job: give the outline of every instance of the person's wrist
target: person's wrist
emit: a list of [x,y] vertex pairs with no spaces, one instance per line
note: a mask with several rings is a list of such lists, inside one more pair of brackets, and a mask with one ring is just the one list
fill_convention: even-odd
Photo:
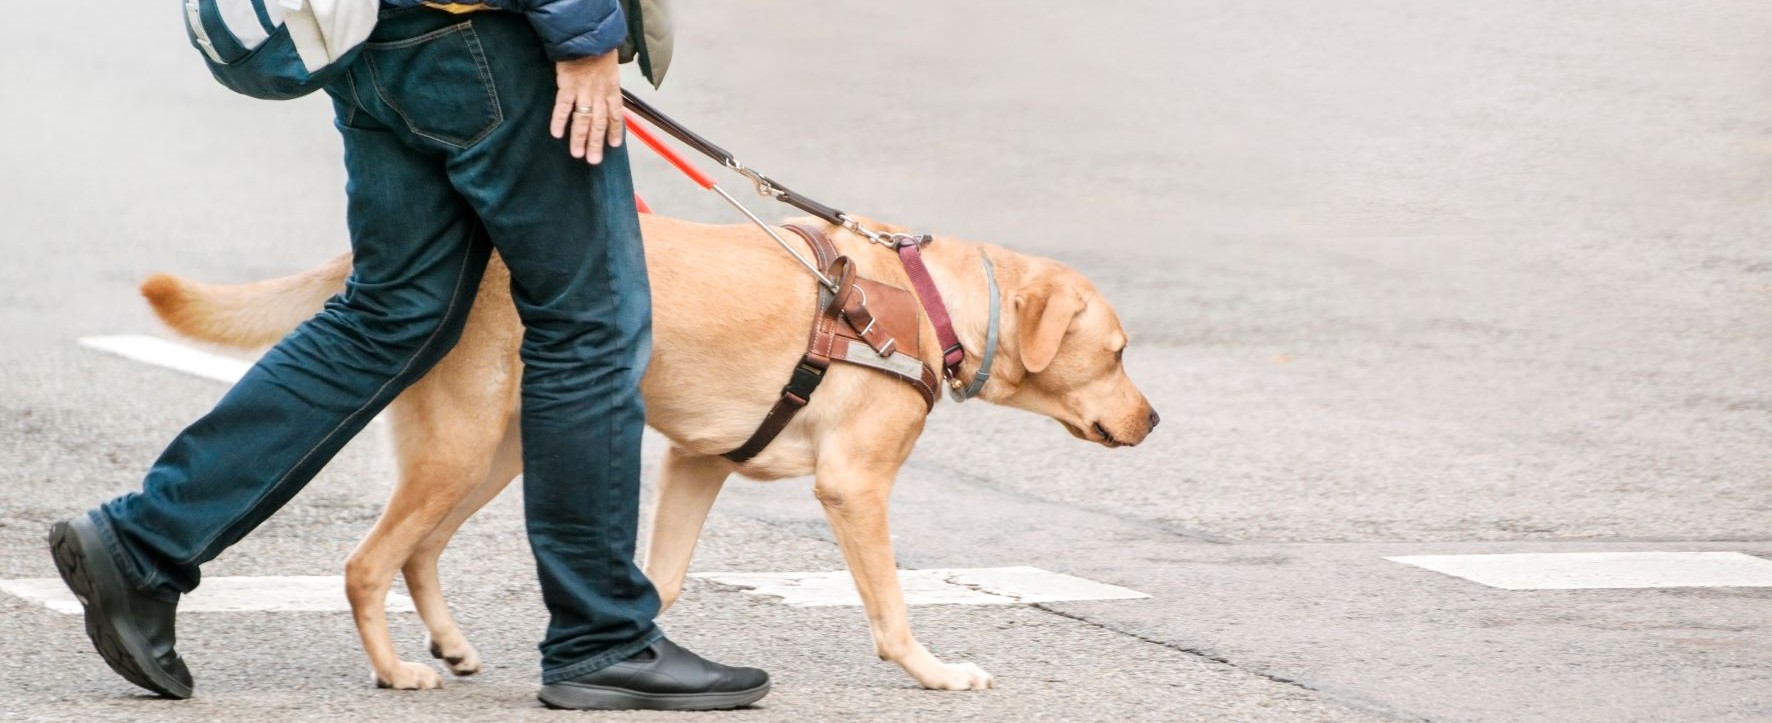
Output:
[[578,68],[590,67],[617,60],[618,51],[612,50],[596,55],[590,55],[558,60],[556,65]]

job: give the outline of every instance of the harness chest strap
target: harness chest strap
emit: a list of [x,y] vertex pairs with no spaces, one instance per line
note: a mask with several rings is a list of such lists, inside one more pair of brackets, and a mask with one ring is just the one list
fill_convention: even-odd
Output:
[[944,302],[921,256],[921,248],[932,240],[928,236],[899,235],[896,250],[937,336],[942,349],[945,377],[958,385],[960,365],[964,359],[964,350],[958,340]]

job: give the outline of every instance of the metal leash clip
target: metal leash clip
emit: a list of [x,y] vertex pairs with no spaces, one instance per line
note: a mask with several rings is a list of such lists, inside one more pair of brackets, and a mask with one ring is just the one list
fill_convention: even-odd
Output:
[[888,235],[879,234],[863,226],[846,214],[841,216],[841,227],[863,237],[868,241],[889,248],[896,248],[896,242],[890,239]]
[[784,195],[784,191],[774,185],[770,179],[761,173],[744,165],[738,160],[734,158],[724,161],[725,166],[751,181],[757,194],[767,198],[778,199]]

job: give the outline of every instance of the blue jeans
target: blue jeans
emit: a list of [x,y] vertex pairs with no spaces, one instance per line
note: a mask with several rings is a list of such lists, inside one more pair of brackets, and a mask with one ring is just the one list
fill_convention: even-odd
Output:
[[608,149],[598,167],[570,157],[565,143],[548,135],[555,72],[524,17],[486,11],[464,16],[413,7],[385,11],[369,43],[344,78],[331,86],[348,174],[348,220],[356,267],[344,293],[270,350],[214,408],[175,438],[147,475],[142,490],[105,503],[94,516],[122,570],[142,589],[169,599],[198,586],[199,569],[289,501],[382,408],[446,354],[458,338],[490,254],[495,247],[511,271],[511,293],[524,324],[521,414],[527,528],[551,621],[542,648],[544,682],[574,677],[631,656],[657,639],[658,594],[634,562],[644,410],[638,386],[650,353],[649,289],[625,147]]

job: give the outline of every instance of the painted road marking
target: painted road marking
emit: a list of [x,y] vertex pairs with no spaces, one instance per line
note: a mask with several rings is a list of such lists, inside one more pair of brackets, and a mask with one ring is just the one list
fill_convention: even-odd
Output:
[[[1001,568],[900,570],[898,575],[907,605],[952,604],[993,605],[1090,600],[1142,599],[1150,596],[1134,590],[1031,567],[1005,567]],[[849,571],[828,572],[755,573],[727,572],[694,573],[690,576],[746,589],[746,593],[780,598],[784,604],[798,607],[861,605]]]
[[1488,586],[1511,590],[1701,587],[1772,587],[1772,560],[1736,552],[1614,552],[1610,553],[1541,553],[1398,556],[1385,559],[1469,580]]
[[152,365],[175,370],[196,376],[232,384],[238,381],[252,365],[252,362],[204,351],[168,340],[152,336],[137,334],[87,337],[77,340],[80,345]]
[[[76,342],[82,346],[152,365],[232,385],[238,382],[255,362],[209,352],[162,338],[139,334],[122,334],[79,338]],[[385,417],[379,414],[370,423],[381,424]]]
[[[342,576],[241,576],[237,577],[204,577],[198,589],[180,599],[178,612],[330,612],[350,610]],[[0,580],[0,590],[47,607],[62,614],[81,614],[82,607],[60,578],[31,578]],[[414,608],[410,598],[390,591],[386,609],[391,612],[412,612]]]

